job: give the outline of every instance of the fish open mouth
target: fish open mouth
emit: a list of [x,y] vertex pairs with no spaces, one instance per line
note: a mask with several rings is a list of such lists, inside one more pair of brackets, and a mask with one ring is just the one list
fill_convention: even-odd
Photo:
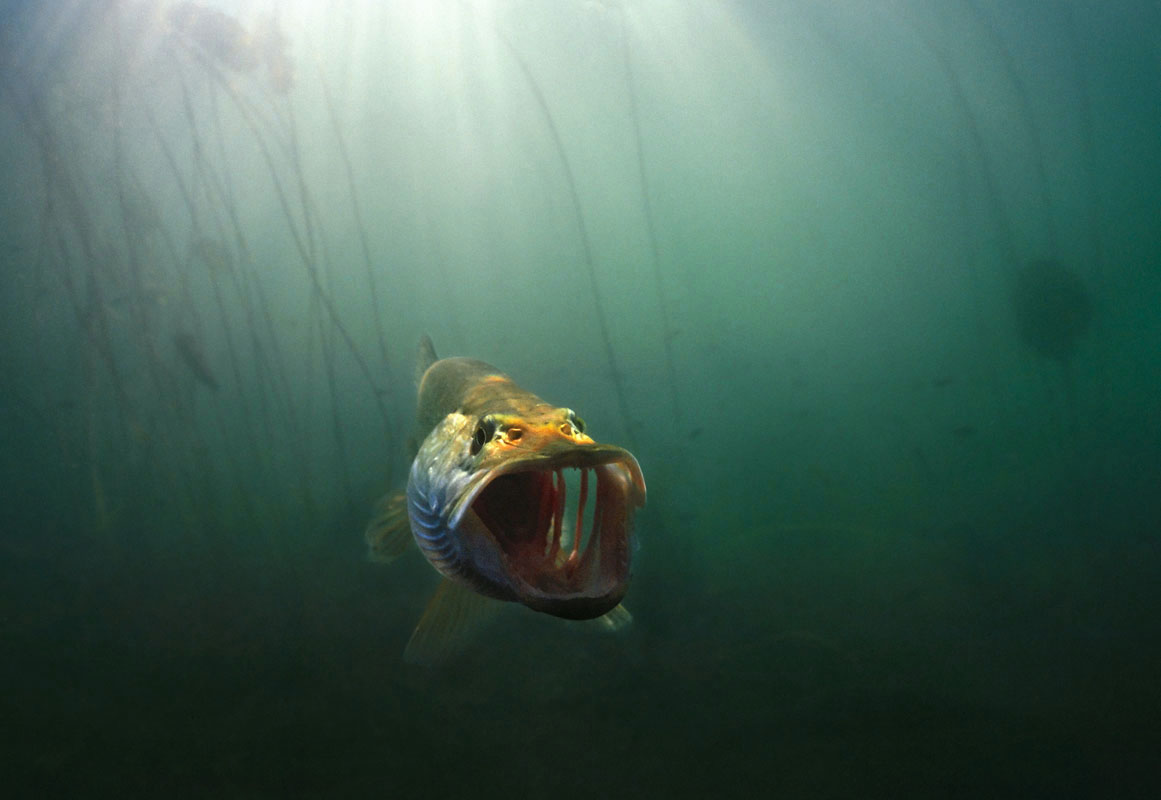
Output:
[[644,503],[645,489],[639,465],[628,451],[609,445],[596,445],[572,449],[547,457],[542,455],[503,464],[488,472],[469,505],[499,546],[521,602],[537,610],[565,618],[586,619],[602,615],[617,605],[626,591],[629,576],[633,513]]

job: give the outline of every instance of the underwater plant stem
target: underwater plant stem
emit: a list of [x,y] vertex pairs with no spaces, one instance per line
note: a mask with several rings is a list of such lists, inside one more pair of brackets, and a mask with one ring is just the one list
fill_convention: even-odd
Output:
[[[286,129],[286,149],[297,178],[298,196],[302,209],[303,226],[306,230],[309,253],[316,270],[321,261],[321,289],[315,288],[311,291],[312,331],[317,331],[320,357],[323,364],[331,415],[331,431],[334,448],[335,470],[338,474],[347,505],[353,508],[354,502],[348,464],[346,441],[340,411],[340,398],[335,366],[335,346],[334,327],[323,314],[322,293],[328,289],[331,282],[332,273],[325,231],[321,223],[321,217],[309,191],[301,165],[301,153],[298,143],[296,119],[292,105],[288,103],[281,115],[275,107],[275,116],[281,119]],[[313,359],[307,358],[307,364],[313,364]],[[312,334],[309,341],[315,341]]]
[[677,389],[677,383],[672,344],[676,334],[670,319],[655,223],[652,207],[636,91],[636,84],[629,42],[629,34],[624,5],[619,7],[623,54],[638,168],[640,189],[646,229],[652,259],[653,275],[658,307],[662,323],[662,334],[667,380],[675,423],[681,423],[683,415]]
[[[297,190],[297,200],[301,206],[302,218],[302,231],[310,262],[316,270],[319,263],[318,248],[316,241],[316,226],[320,228],[302,167],[302,154],[299,145],[296,118],[292,104],[287,99],[284,103],[285,113],[281,115],[286,136],[282,143],[285,154],[291,165],[291,170]],[[275,118],[279,117],[279,107],[274,104]]]
[[1017,105],[1033,151],[1032,162],[1036,172],[1038,189],[1040,194],[1049,254],[1055,259],[1059,254],[1059,243],[1050,191],[1043,144],[1039,127],[1036,122],[1029,92],[1017,69],[1011,51],[990,21],[981,11],[974,0],[963,0],[979,24],[995,43],[1009,80],[1016,94]]
[[376,333],[381,356],[385,367],[389,367],[390,360],[380,307],[378,285],[375,275],[366,227],[363,218],[355,182],[352,164],[339,121],[331,91],[319,67],[319,78],[344,170],[349,192],[352,211],[365,268]]
[[[211,287],[227,346],[228,359],[235,382],[246,435],[257,463],[263,463],[262,452],[256,438],[241,369],[240,359],[228,313],[217,275],[213,270],[208,270]],[[190,190],[182,176],[171,148],[161,132],[152,112],[147,109],[148,118],[164,157],[172,173],[180,195],[187,207],[194,236],[199,238],[204,235],[198,211]],[[200,320],[185,271],[179,266],[177,270],[188,310],[200,329]],[[273,435],[263,393],[259,391],[259,406],[268,435]],[[196,141],[197,131],[193,130],[195,170],[202,170],[200,147]],[[179,258],[174,251],[175,265]]]
[[[340,410],[340,398],[335,367],[335,344],[333,336],[328,335],[322,316],[318,319],[322,353],[331,408],[332,436],[335,445],[336,469],[339,474],[347,505],[353,508],[354,500],[349,472],[346,442]],[[317,243],[322,252],[323,276],[329,285],[331,278],[331,263],[325,234],[320,215],[307,185],[302,167],[296,120],[293,106],[286,100],[284,117],[292,163],[297,180],[303,216],[303,224],[309,234],[318,226]],[[308,240],[313,261],[317,265],[320,261],[314,245],[315,238],[313,234]],[[326,290],[327,286],[323,286],[318,292]]]
[[[115,61],[111,73],[110,88],[114,121],[112,136],[114,189],[120,214],[129,275],[132,285],[129,297],[129,308],[137,330],[136,340],[142,348],[148,373],[158,398],[169,396],[183,424],[174,427],[176,434],[191,440],[195,459],[208,451],[205,438],[192,407],[193,402],[174,389],[173,381],[167,381],[157,349],[156,332],[145,301],[144,283],[141,276],[142,263],[141,240],[132,226],[126,189],[125,145],[123,141],[124,109],[122,98],[123,65]],[[164,494],[178,495],[184,488],[193,507],[200,510],[213,529],[217,529],[215,465],[203,458],[203,462],[192,475],[182,462],[176,462]],[[114,5],[113,31],[116,53],[124,52],[121,37],[122,29],[120,8]],[[206,502],[199,502],[195,494],[195,486],[200,486]]]
[[1001,238],[1001,251],[1010,273],[1014,273],[1017,263],[1014,233],[1001,199],[1000,192],[996,184],[995,168],[991,161],[982,133],[963,86],[946,53],[916,26],[903,19],[903,21],[921,41],[938,64],[952,93],[956,105],[960,110],[972,144],[980,163],[979,173],[984,183],[985,193]]
[[1087,228],[1092,239],[1093,257],[1092,273],[1095,283],[1100,286],[1103,282],[1103,272],[1105,265],[1104,241],[1102,231],[1102,206],[1097,167],[1094,122],[1087,72],[1083,67],[1082,51],[1070,5],[1066,3],[1060,6],[1070,46],[1075,73],[1074,77],[1079,104],[1079,119],[1081,130],[1086,190],[1089,199],[1087,212],[1089,220]]
[[627,440],[631,448],[636,449],[635,436],[621,371],[618,366],[610,335],[609,326],[600,291],[590,239],[573,171],[553,116],[542,90],[524,59],[504,34],[496,28],[495,34],[504,45],[517,65],[529,88],[548,130],[565,178],[574,212],[596,314],[598,328]]
[[[208,269],[208,275],[222,322],[232,370],[242,407],[244,421],[257,456],[260,449],[252,432],[250,407],[241,372],[239,350],[235,345],[234,334],[222,295],[219,278],[215,270]],[[205,232],[193,193],[182,177],[172,150],[162,133],[152,110],[147,107],[146,111],[150,124],[189,213],[191,228],[196,241],[205,237]],[[198,124],[193,111],[185,78],[179,67],[178,72],[184,112],[190,132],[194,172],[209,195],[214,173],[206,161]],[[248,294],[240,291],[257,364],[261,366],[265,363]],[[257,395],[257,406],[268,436],[272,437],[273,433],[266,396],[259,384]],[[231,199],[224,199],[223,204],[229,217],[234,218],[237,212]],[[185,294],[190,295],[189,283],[182,269],[178,269]],[[196,315],[196,305],[190,297],[190,309]],[[236,269],[231,269],[230,274],[237,283]]]
[[335,449],[336,470],[339,474],[346,502],[349,507],[354,507],[354,496],[349,472],[346,442],[340,415],[339,397],[334,360],[334,337],[328,334],[328,328],[320,310],[317,318],[318,330],[330,401],[332,432]]
[[[84,341],[99,358],[111,380],[117,422],[121,436],[127,437],[130,426],[130,405],[120,364],[113,349],[108,327],[107,312],[96,273],[95,247],[93,227],[74,180],[76,176],[68,167],[68,151],[59,146],[46,112],[36,96],[19,94],[4,72],[0,70],[0,87],[39,153],[45,197],[45,237],[53,242],[57,251],[56,257],[45,257],[56,267]],[[104,502],[103,484],[99,483],[99,456],[95,434],[90,427],[85,445],[90,461],[90,470],[97,480],[94,484],[94,507],[95,521],[102,524],[107,507]],[[81,249],[82,275],[86,284],[84,296],[73,275],[74,269],[66,222],[71,224],[73,234]],[[86,365],[86,386],[94,396],[95,373],[89,366],[90,352],[82,352]],[[64,205],[63,220],[60,207]]]
[[[194,57],[200,62],[222,91],[231,99],[246,125],[252,132],[271,177],[272,184],[302,263],[313,288],[318,295],[332,324],[339,333],[361,373],[374,394],[377,407],[386,429],[390,429],[391,421],[368,364],[343,321],[329,294],[322,285],[317,265],[299,227],[295,224],[289,198],[268,145],[257,122],[252,108],[233,88],[217,68],[196,50],[189,48]],[[300,182],[302,177],[299,169]]]
[[[262,332],[266,333],[274,369],[266,368],[262,374],[269,376],[271,396],[275,402],[281,401],[289,435],[285,437],[296,453],[301,496],[309,519],[315,516],[311,475],[313,462],[309,456],[309,432],[291,389],[286,363],[265,290],[256,272],[239,215],[230,169],[223,168],[220,175],[208,166],[206,171],[218,200],[217,204],[225,209],[233,239],[240,256],[232,273],[236,289],[244,301],[256,358],[259,364],[266,363]],[[211,123],[216,142],[219,159],[224,166],[228,163],[228,155],[220,118],[217,94],[212,90],[208,94],[211,112]],[[260,319],[256,321],[253,314],[255,300]],[[183,77],[183,92],[189,100]],[[192,107],[188,112],[193,125]]]
[[[345,173],[353,215],[364,264],[374,325],[388,390],[394,388],[389,352],[381,313],[378,287],[366,227],[364,223],[351,161],[330,88],[320,66],[316,64],[325,101]],[[392,425],[385,431],[389,445],[398,440],[396,427]],[[393,479],[391,461],[388,467],[388,485],[392,485]]]

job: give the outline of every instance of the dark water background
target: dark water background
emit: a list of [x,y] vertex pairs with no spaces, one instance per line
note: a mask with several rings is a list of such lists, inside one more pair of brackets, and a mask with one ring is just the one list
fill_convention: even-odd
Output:
[[[1152,2],[373,2],[195,4],[97,1],[4,3],[0,42],[0,783],[6,796],[420,796],[1155,797],[1161,703],[1161,413],[1161,14]],[[413,400],[412,353],[422,332],[445,354],[483,357],[550,401],[578,409],[597,438],[631,447],[650,485],[629,596],[634,627],[615,637],[513,607],[462,658],[434,670],[403,665],[400,653],[436,582],[415,553],[387,567],[368,563],[361,531],[377,496],[402,479]]]

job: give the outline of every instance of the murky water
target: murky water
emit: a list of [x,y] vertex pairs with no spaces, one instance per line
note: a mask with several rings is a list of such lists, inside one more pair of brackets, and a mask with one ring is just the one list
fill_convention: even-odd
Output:
[[[4,785],[17,795],[341,796],[1152,797],[1159,617],[1161,242],[1155,191],[1161,183],[1161,17],[1153,3],[516,2],[6,2],[0,15],[0,428],[0,666]],[[386,566],[369,561],[362,531],[380,496],[403,485],[415,445],[415,344],[426,333],[441,354],[484,358],[551,403],[577,410],[593,437],[633,451],[648,483],[625,604],[634,622],[616,633],[506,605],[451,662],[430,668],[405,664],[401,654],[438,581],[415,551]],[[566,506],[558,535],[570,543],[576,506]]]

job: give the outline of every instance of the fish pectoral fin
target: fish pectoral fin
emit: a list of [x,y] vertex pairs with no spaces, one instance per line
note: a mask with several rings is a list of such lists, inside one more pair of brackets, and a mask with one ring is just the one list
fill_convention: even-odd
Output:
[[624,630],[631,626],[633,621],[632,614],[621,604],[619,604],[605,614],[586,623],[599,633],[616,633]]
[[407,551],[413,540],[407,508],[406,492],[400,491],[384,496],[378,503],[373,517],[369,522],[365,530],[365,538],[369,546],[369,555],[372,560],[388,564]]
[[418,623],[404,651],[404,659],[407,663],[431,666],[444,662],[463,651],[484,625],[491,620],[502,605],[499,601],[482,596],[463,585],[445,578],[441,582]]

